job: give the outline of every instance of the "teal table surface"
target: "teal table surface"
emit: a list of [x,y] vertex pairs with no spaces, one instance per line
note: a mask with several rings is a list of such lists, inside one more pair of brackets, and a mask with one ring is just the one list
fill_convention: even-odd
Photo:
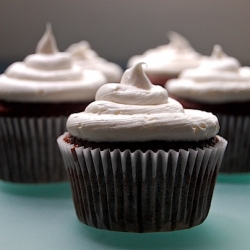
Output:
[[191,229],[167,233],[152,233],[142,234],[114,232],[96,229],[86,226],[78,221],[76,217],[71,196],[70,188],[68,183],[43,185],[26,185],[5,183],[0,180],[0,250],[7,250],[83,250],[129,249],[160,249],[219,250],[250,250],[250,175],[237,177],[219,176],[215,190],[210,211],[208,217],[203,224]]

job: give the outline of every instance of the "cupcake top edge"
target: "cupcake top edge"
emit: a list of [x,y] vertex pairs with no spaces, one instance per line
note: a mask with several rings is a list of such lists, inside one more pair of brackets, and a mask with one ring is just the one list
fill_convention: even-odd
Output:
[[66,52],[59,52],[53,32],[50,24],[47,24],[46,30],[40,41],[38,43],[35,54],[28,55],[22,62],[16,62],[10,65],[2,75],[0,75],[0,100],[19,102],[59,102],[92,101],[98,88],[107,82],[106,77],[101,72],[93,70],[84,70],[82,69],[72,61],[70,54]]
[[173,99],[168,97],[167,90],[150,82],[143,69],[143,63],[140,63],[125,71],[120,84],[114,83],[109,83],[102,86],[96,93],[96,101],[92,102],[83,112],[72,114],[67,121],[67,129],[71,135],[89,141],[106,141],[110,142],[129,141],[145,141],[156,140],[179,141],[196,141],[210,139],[218,133],[219,129],[218,120],[213,114],[197,110],[187,110],[183,109],[182,105]]
[[220,103],[235,102],[250,101],[250,67],[242,67],[239,61],[235,58],[229,56],[225,53],[220,45],[215,45],[212,52],[211,56],[204,60],[199,67],[192,69],[184,70],[177,79],[169,80],[166,85],[168,91],[176,96],[206,103]]

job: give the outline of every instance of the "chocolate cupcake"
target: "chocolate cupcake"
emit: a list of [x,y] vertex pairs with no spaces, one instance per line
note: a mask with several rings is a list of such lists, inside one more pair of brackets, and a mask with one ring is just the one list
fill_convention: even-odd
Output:
[[147,75],[153,84],[164,86],[167,80],[174,78],[177,78],[180,73],[185,69],[192,68],[199,66],[204,57],[193,49],[188,41],[183,37],[175,32],[171,31],[168,35],[170,42],[169,44],[159,46],[153,49],[148,50],[141,55],[137,55],[130,58],[127,64],[128,67],[131,67],[136,64],[140,62],[145,62],[147,65],[144,70]]
[[55,39],[52,33],[51,26],[47,25],[46,32],[38,44],[36,49],[36,53],[26,57],[23,62],[16,62],[9,66],[6,70],[0,77],[0,179],[11,182],[30,183],[56,182],[67,180],[67,174],[64,168],[58,148],[55,142],[57,137],[65,130],[65,124],[69,113],[82,111],[92,101],[98,88],[106,82],[106,78],[99,72],[91,70],[82,71],[79,67],[72,62],[69,53],[62,53],[58,51]]
[[217,134],[219,127],[217,118],[210,113],[196,110],[186,110],[176,101],[168,97],[167,91],[163,87],[152,85],[142,69],[143,65],[139,64],[125,71],[120,84],[109,83],[101,87],[96,94],[96,101],[92,103],[82,112],[70,115],[67,122],[68,132],[58,138],[58,143],[70,178],[75,208],[79,220],[88,225],[103,229],[130,232],[153,232],[178,230],[193,227],[203,222],[208,214],[215,184],[217,173],[219,169],[227,142]]
[[167,87],[170,96],[176,99],[186,108],[193,108],[215,113],[214,114],[218,117],[221,129],[220,134],[228,140],[229,144],[220,171],[224,173],[241,173],[250,172],[250,134],[249,130],[250,118],[250,68],[241,66],[238,60],[228,56],[223,52],[221,46],[215,44],[211,57],[206,59],[198,68],[191,70],[186,70],[182,72],[178,79],[168,80]]
[[107,80],[107,82],[119,82],[121,78],[123,72],[122,68],[118,65],[112,62],[110,62],[105,59],[101,57],[92,49],[91,48],[90,44],[86,41],[81,41],[81,42],[70,45],[68,49],[66,51],[70,53],[72,58],[77,65],[78,65],[83,69],[90,69],[99,71],[104,74]]

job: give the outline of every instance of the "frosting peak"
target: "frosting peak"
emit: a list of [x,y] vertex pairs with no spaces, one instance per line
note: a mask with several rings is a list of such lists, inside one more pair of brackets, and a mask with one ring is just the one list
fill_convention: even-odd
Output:
[[227,57],[227,56],[224,52],[221,46],[217,44],[215,46],[214,44],[213,50],[211,56],[211,58],[220,58]]
[[36,53],[43,54],[54,54],[59,52],[57,46],[55,38],[53,34],[52,28],[50,23],[47,23],[46,28],[46,30],[43,36],[39,42],[36,48]]
[[101,100],[110,101],[118,103],[128,104],[143,105],[156,105],[161,104],[167,102],[168,98],[168,94],[166,90],[160,86],[153,85],[145,74],[142,69],[142,63],[138,63],[130,69],[126,70],[124,73],[120,84],[112,83],[106,84],[99,89],[96,94],[96,100]]
[[152,84],[144,72],[142,68],[142,65],[145,63],[139,63],[129,69],[126,70],[123,75],[121,80],[121,84],[130,85],[135,86],[135,87],[147,90],[151,89],[153,85]]
[[230,57],[224,53],[224,52],[221,46],[219,45],[215,45],[213,48],[213,50],[211,56],[202,62],[200,66],[202,70],[204,68],[206,71],[209,70],[221,71],[236,72],[238,71],[241,65],[240,65],[239,61],[234,58]]
[[170,41],[170,44],[174,46],[179,49],[191,48],[191,46],[187,39],[182,36],[179,34],[173,31],[169,31],[167,35]]

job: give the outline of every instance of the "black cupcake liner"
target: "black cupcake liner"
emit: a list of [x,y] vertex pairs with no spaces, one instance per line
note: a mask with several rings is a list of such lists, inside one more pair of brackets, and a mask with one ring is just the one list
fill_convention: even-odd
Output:
[[61,117],[52,117],[30,118],[24,117],[20,118],[0,117],[0,179],[10,182],[25,183],[40,183],[59,182],[68,180],[67,172],[66,172],[61,155],[56,142],[57,137],[65,131],[65,126],[67,118],[63,116]]
[[64,134],[57,139],[70,179],[75,209],[79,220],[87,225],[102,229],[129,232],[147,232],[170,231],[190,228],[203,222],[207,216],[209,211],[215,183],[217,175],[227,143],[223,138],[219,137],[219,142],[213,147],[188,151],[182,150],[178,152],[172,150],[165,152],[161,150],[155,153],[151,151],[143,152],[138,150],[132,154],[128,149],[122,152],[117,149],[113,151],[86,148],[80,147],[76,148],[63,140]]
[[215,114],[218,118],[220,125],[220,135],[227,139],[228,143],[227,149],[220,169],[220,173],[243,173],[250,172],[250,116],[237,116],[221,114]]

